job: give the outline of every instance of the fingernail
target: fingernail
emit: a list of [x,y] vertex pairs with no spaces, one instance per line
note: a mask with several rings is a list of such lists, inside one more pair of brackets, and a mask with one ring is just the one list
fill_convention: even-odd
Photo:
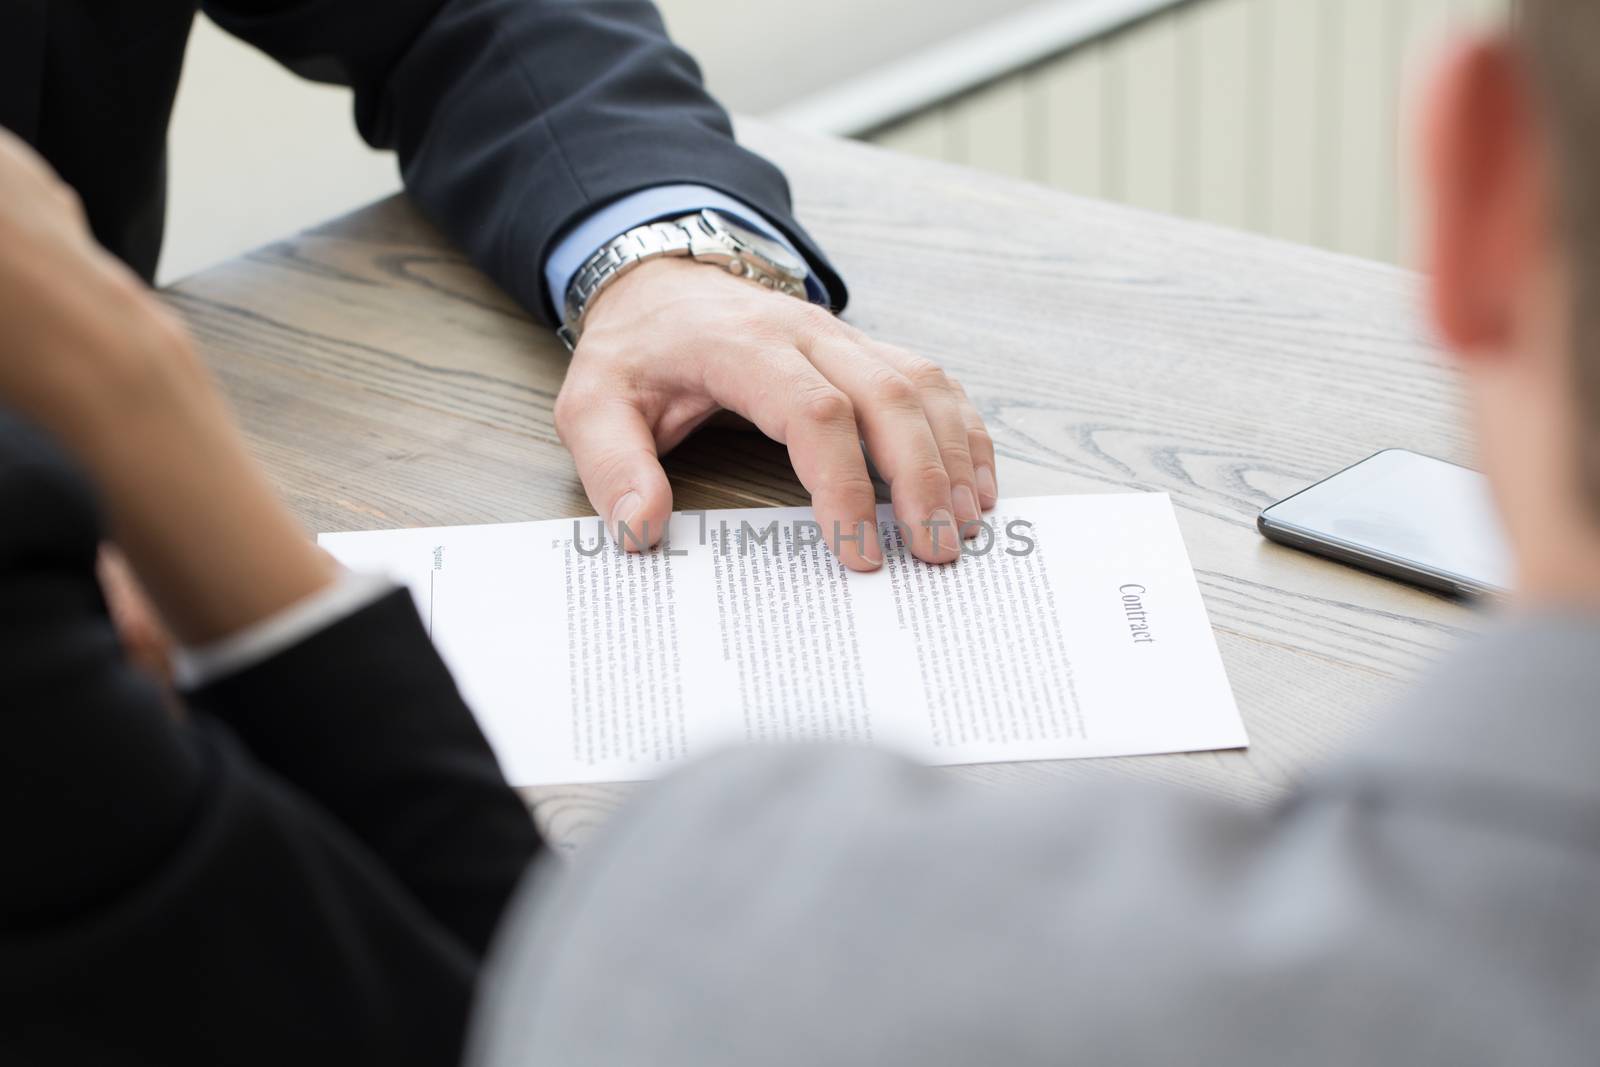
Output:
[[958,550],[958,541],[954,519],[949,510],[940,508],[931,514],[929,521],[935,553],[941,554]]
[[981,517],[981,512],[978,506],[977,499],[972,490],[964,485],[959,485],[954,488],[952,495],[956,513],[964,528],[967,524],[977,522]]
[[620,498],[613,507],[611,515],[611,524],[615,535],[620,542],[625,536],[622,527],[626,524],[629,534],[636,538],[641,538],[644,532],[634,527],[633,520],[642,507],[642,499],[636,491],[629,491]]
[[975,474],[979,492],[985,507],[992,507],[998,499],[998,493],[996,479],[993,469],[986,465],[976,467]]
[[878,540],[878,532],[877,523],[866,523],[866,527],[861,532],[861,536],[866,538],[866,543],[861,548],[861,558],[874,566],[883,566],[883,542]]

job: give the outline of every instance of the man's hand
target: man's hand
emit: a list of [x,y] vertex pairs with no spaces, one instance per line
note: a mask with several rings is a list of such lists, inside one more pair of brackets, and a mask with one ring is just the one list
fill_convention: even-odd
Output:
[[170,686],[173,679],[172,641],[165,628],[123,555],[112,544],[101,545],[96,570],[111,620],[129,660],[164,686]]
[[824,542],[853,570],[872,570],[883,562],[875,521],[875,496],[860,442],[891,487],[895,518],[910,535],[913,553],[927,562],[949,562],[959,555],[958,529],[975,522],[996,502],[995,458],[989,434],[961,386],[928,360],[872,340],[815,305],[770,291],[691,259],[665,258],[647,262],[615,281],[594,300],[555,411],[557,430],[572,453],[591,503],[619,537],[619,524],[626,524],[630,549],[659,542],[672,507],[670,487],[658,458],[722,408],[744,417],[773,439],[786,444],[796,473],[810,494]]
[[188,644],[211,642],[267,617],[332,582],[336,568],[305,537],[256,468],[180,322],[156,301],[137,278],[93,241],[76,197],[25,144],[0,128],[0,401],[49,430],[78,457],[98,486],[114,539],[173,637]]
[[179,361],[151,356],[182,349],[186,339],[176,319],[151,298],[140,281],[92,240],[79,199],[29,147],[0,128],[0,399],[38,421],[72,446],[125,448],[125,442],[106,442],[110,410],[140,397],[153,369],[166,373]]

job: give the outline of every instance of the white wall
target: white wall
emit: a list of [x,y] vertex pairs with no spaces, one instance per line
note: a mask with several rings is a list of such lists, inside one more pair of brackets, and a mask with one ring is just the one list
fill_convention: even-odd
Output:
[[1509,0],[1201,0],[869,135],[869,139],[897,150],[968,164],[1158,211],[1180,214],[1377,259],[1407,262],[1414,229],[1409,112],[1413,86],[1444,42],[1463,26],[1504,16]]
[[157,281],[173,280],[397,190],[401,185],[392,155],[367,149],[355,132],[349,91],[297,79],[261,53],[218,30],[208,19],[196,22],[178,94],[169,141],[169,186],[167,235]]

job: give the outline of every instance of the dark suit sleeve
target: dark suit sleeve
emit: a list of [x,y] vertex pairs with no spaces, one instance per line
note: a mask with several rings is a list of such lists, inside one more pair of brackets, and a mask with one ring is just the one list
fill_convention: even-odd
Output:
[[[452,1064],[458,1053],[489,924],[533,849],[534,832],[498,772],[425,642],[413,644],[402,603],[379,603],[252,672],[248,698],[215,687],[205,699],[216,712],[176,719],[158,689],[125,663],[92,572],[98,533],[89,491],[58,453],[0,418],[0,760],[5,802],[0,808],[0,1063],[304,1063],[309,1049],[326,1062]],[[374,792],[369,805],[347,804],[339,788],[321,789],[315,767],[347,759],[351,784]],[[345,721],[352,686],[336,680],[343,668],[386,670]],[[370,730],[381,701],[393,727],[366,749],[339,733]],[[296,742],[328,747],[303,759],[281,759],[269,746]],[[366,644],[393,646],[396,657],[381,664],[354,653]],[[256,701],[279,700],[279,724],[262,725],[269,709]],[[393,829],[373,825],[380,805],[395,816]],[[429,872],[424,850],[436,847],[439,873]]]
[[674,182],[699,183],[744,200],[784,232],[806,256],[838,306],[846,300],[843,282],[792,217],[788,185],[776,167],[735,144],[727,115],[705,91],[693,60],[669,41],[655,6],[645,0],[393,0],[381,4],[344,0],[207,0],[203,8],[224,28],[260,47],[303,75],[354,86],[359,129],[373,146],[397,149],[408,189],[425,214],[468,250],[475,261],[543,322],[553,322],[540,275],[544,261],[563,232],[600,206],[645,187]]
[[485,951],[503,906],[539,844],[528,810],[507,784],[479,728],[426,635],[409,593],[400,590],[264,663],[212,684],[191,697],[192,706],[227,723],[255,757],[315,800],[369,846],[430,912],[477,954]]

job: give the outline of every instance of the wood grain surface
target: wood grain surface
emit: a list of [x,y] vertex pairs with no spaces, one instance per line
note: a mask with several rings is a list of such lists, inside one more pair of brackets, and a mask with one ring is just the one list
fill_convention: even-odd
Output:
[[[1252,744],[1247,752],[966,767],[949,773],[998,784],[1107,773],[1186,784],[1263,803],[1358,730],[1376,721],[1416,672],[1481,620],[1464,605],[1269,544],[1253,528],[1259,508],[1382,447],[1403,446],[1458,462],[1472,462],[1460,399],[1447,366],[1419,325],[1416,276],[1385,266],[1064,195],[1041,187],[745,122],[740,137],[786,169],[801,216],[851,283],[850,322],[939,361],[964,381],[996,438],[1004,495],[1147,490],[1171,493]],[[397,197],[178,282],[166,296],[191,325],[261,458],[301,520],[316,531],[538,519],[592,514],[551,417],[567,354]],[[679,508],[805,504],[782,447],[731,430],[696,435],[666,460]],[[636,786],[529,789],[543,827],[564,848],[582,841]]]

